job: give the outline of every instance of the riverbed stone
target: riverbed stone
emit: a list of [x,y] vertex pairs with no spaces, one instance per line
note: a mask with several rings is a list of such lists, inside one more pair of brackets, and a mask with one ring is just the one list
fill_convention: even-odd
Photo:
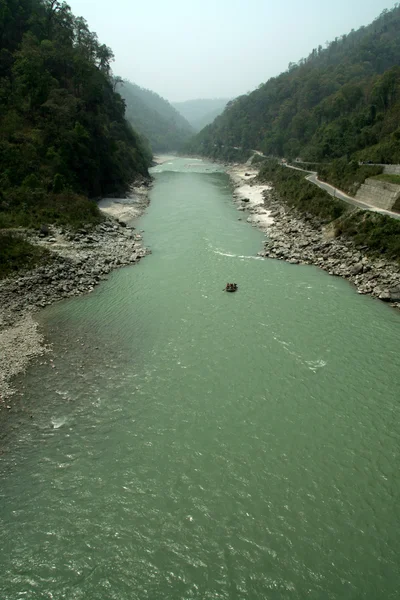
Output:
[[400,302],[400,285],[397,285],[389,290],[390,301],[393,302]]
[[325,232],[323,223],[311,215],[305,215],[285,204],[272,187],[264,192],[264,208],[268,210],[273,222],[268,228],[266,233],[267,237],[263,244],[264,248],[261,255],[291,262],[295,260],[302,264],[313,264],[318,266],[333,275],[343,277],[352,282],[360,292],[370,294],[385,301],[389,301],[395,306],[400,306],[400,276],[398,264],[380,259],[375,259],[364,252],[368,249],[363,246],[355,246],[352,241],[343,237],[332,239],[325,238],[330,232]]
[[[32,330],[31,322],[23,320],[36,311],[59,299],[91,292],[98,283],[114,268],[134,264],[151,251],[142,246],[141,235],[135,241],[133,230],[117,222],[107,215],[104,221],[96,226],[86,225],[77,231],[52,226],[50,239],[45,231],[20,231],[22,235],[32,243],[47,248],[51,254],[51,264],[41,266],[16,277],[0,280],[0,337],[7,328],[11,328],[10,333],[20,324],[27,332]],[[0,374],[0,411],[1,399],[13,393],[7,379],[22,369],[28,364],[23,357],[27,345],[11,344],[7,347],[10,362],[16,356],[15,370],[8,370],[5,366]],[[38,334],[30,351],[29,358],[43,351],[41,338]],[[147,195],[143,201],[142,210],[148,205]]]
[[350,274],[355,276],[363,272],[363,265],[361,262],[357,262],[355,265],[350,268]]

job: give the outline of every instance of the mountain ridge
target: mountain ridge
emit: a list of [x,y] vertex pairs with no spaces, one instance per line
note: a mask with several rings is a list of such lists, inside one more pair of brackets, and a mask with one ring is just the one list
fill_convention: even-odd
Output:
[[179,102],[173,102],[172,104],[189,122],[196,131],[200,131],[204,127],[210,123],[223,112],[223,110],[230,99],[226,98],[201,98]]
[[185,142],[194,135],[194,130],[184,117],[176,110],[172,104],[155,92],[139,86],[126,79],[117,84],[117,90],[124,100],[126,105],[126,117],[131,124],[149,143],[152,150],[160,152],[175,150],[180,150]]
[[223,113],[210,125],[204,128],[187,146],[187,150],[217,158],[232,157],[232,148],[257,149],[268,155],[292,157],[301,156],[304,160],[317,161],[352,156],[361,160],[369,159],[375,162],[400,162],[400,131],[397,125],[400,113],[400,49],[400,7],[396,6],[391,10],[386,10],[369,25],[335,39],[324,50],[321,46],[313,49],[308,57],[296,63],[290,63],[287,71],[271,78],[252,92],[230,101]]

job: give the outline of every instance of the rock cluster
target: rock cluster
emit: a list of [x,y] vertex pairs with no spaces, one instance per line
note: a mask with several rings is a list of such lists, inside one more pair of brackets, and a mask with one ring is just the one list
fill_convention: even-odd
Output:
[[18,276],[0,281],[0,408],[7,406],[6,399],[13,391],[9,383],[10,378],[25,369],[31,359],[42,354],[46,351],[43,338],[32,315],[36,311],[60,299],[88,293],[114,269],[136,263],[149,252],[142,244],[142,236],[124,222],[106,216],[102,223],[96,226],[88,225],[77,231],[67,231],[53,226],[43,227],[38,231],[21,232],[29,242],[48,248],[50,259],[46,264]]
[[264,250],[258,254],[266,257],[284,260],[292,264],[310,264],[318,266],[333,275],[342,277],[352,282],[357,288],[360,294],[369,294],[400,308],[400,272],[398,264],[385,260],[375,260],[365,255],[365,247],[358,247],[350,240],[339,238],[334,238],[329,228],[324,228],[318,220],[309,215],[304,215],[282,203],[277,196],[274,190],[264,192],[265,200],[265,205],[274,221],[268,228],[267,239],[264,243]]
[[30,314],[26,314],[18,322],[15,326],[6,328],[0,331],[0,410],[5,407],[10,410],[10,405],[6,403],[6,398],[11,395],[13,390],[9,384],[11,378],[25,369],[31,358],[45,354],[48,349],[45,345],[43,336],[38,329],[38,325]]
[[141,244],[141,236],[135,233],[134,229],[114,220],[108,219],[95,227],[88,226],[75,232],[66,231],[50,226],[49,234],[26,232],[25,235],[30,242],[48,248],[51,254],[50,263],[18,277],[7,279],[0,282],[0,328],[14,324],[22,315],[50,304],[56,300],[90,292],[113,269],[135,263],[148,252]]

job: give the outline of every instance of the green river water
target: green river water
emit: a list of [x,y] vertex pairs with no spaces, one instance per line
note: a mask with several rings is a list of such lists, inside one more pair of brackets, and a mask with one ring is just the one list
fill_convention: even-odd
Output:
[[[47,357],[39,360],[17,381],[19,392],[2,427],[0,474],[0,600],[121,600],[396,599],[400,598],[399,478],[400,406],[399,314],[378,301],[358,295],[352,286],[317,269],[257,258],[264,236],[244,221],[238,221],[228,177],[219,167],[194,160],[177,159],[156,168],[150,206],[138,225],[153,253],[136,266],[115,272],[90,295],[52,305],[38,316],[54,351],[52,364]],[[227,281],[236,281],[241,288],[235,295],[221,292]]]

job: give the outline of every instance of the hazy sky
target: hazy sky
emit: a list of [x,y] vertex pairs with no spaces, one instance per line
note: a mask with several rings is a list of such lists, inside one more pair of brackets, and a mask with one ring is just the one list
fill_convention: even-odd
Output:
[[171,101],[211,97],[234,97],[250,90],[286,69],[288,64],[308,55],[313,48],[362,25],[367,25],[386,8],[392,8],[395,0],[174,0],[71,0],[67,0],[76,16],[83,16],[88,22],[90,29],[98,34],[100,41],[113,49],[116,59],[113,67],[114,73],[131,80],[139,85],[153,90]]

